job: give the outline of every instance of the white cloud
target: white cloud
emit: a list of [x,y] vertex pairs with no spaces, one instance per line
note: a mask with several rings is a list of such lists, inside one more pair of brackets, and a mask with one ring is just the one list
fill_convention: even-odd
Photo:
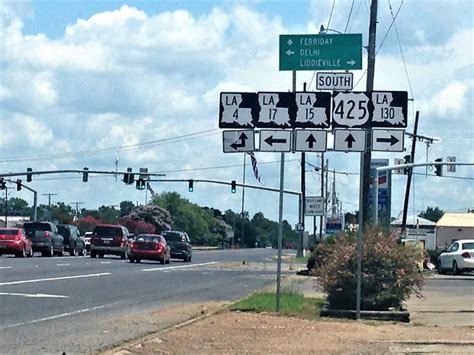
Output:
[[466,100],[465,99],[465,95],[468,89],[467,86],[457,81],[454,81],[447,84],[447,86],[437,93],[427,101],[420,101],[420,108],[424,114],[429,115],[434,113],[438,115],[443,116],[450,121],[454,117],[462,112],[464,108]]

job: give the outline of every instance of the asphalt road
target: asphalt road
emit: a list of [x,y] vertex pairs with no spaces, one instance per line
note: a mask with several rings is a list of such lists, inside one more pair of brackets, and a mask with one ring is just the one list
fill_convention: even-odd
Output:
[[[128,323],[120,322],[124,317],[133,318],[171,304],[176,305],[209,301],[229,301],[236,300],[257,289],[275,283],[275,249],[244,249],[239,250],[193,251],[193,262],[189,263],[174,260],[168,265],[143,261],[139,264],[133,264],[115,257],[101,259],[85,257],[58,257],[48,258],[38,257],[23,259],[0,257],[0,341],[2,353],[52,353],[89,352],[111,346],[154,330],[153,325],[145,322]],[[247,269],[228,267],[244,261],[251,263],[265,263],[270,266],[265,269]]]

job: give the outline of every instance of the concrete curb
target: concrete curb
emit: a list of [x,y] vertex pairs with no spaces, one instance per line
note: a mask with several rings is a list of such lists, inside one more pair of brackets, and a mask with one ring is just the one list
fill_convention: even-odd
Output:
[[[373,311],[361,310],[360,315],[361,319],[372,320],[397,321],[406,323],[410,323],[410,313],[406,311]],[[352,319],[356,319],[356,310],[347,310],[333,309],[329,308],[327,303],[325,303],[322,308],[320,314],[321,317],[344,318]]]

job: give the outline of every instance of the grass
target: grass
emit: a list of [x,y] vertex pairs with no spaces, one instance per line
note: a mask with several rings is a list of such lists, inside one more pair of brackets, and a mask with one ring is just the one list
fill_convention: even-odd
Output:
[[[303,318],[315,318],[319,317],[319,312],[324,302],[324,298],[306,298],[302,295],[282,292],[280,300],[280,314],[288,316],[293,316]],[[259,312],[275,312],[276,304],[276,294],[272,292],[258,292],[236,303],[230,308],[233,310]]]
[[302,263],[306,264],[310,256],[310,254],[307,255],[302,257],[294,257],[290,258],[287,260],[285,261],[289,262]]

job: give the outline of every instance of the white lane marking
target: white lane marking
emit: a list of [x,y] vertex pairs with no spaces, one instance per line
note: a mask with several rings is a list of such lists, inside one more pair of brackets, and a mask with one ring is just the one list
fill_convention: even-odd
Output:
[[207,263],[194,264],[188,265],[184,265],[167,267],[153,268],[146,269],[142,269],[140,270],[146,272],[149,271],[165,271],[173,269],[188,268],[194,267],[208,265],[215,264],[218,262],[205,262]]
[[70,264],[69,263],[66,263],[62,264],[57,264],[57,266],[70,266]]
[[6,267],[0,267],[0,270],[6,269],[10,269],[13,267],[9,266],[4,266]]
[[84,278],[93,277],[97,277],[102,276],[111,275],[111,273],[97,273],[95,274],[90,274],[78,275],[59,277],[50,278],[36,279],[26,280],[16,281],[6,282],[0,283],[0,286],[13,285],[31,283],[43,282],[52,281],[64,280],[73,279]]
[[101,264],[111,264],[111,261],[102,261]]
[[69,316],[87,312],[95,310],[104,308],[106,305],[100,305],[102,306],[98,306],[90,308],[83,309],[71,312],[56,315],[25,322],[5,326],[3,329],[11,328],[20,326],[24,325],[33,324],[46,321],[51,320],[67,317]]
[[6,293],[0,292],[0,297],[1,295],[8,296],[16,296],[32,298],[69,298],[69,296],[62,295],[46,294],[42,294],[38,293],[34,294],[16,293]]

